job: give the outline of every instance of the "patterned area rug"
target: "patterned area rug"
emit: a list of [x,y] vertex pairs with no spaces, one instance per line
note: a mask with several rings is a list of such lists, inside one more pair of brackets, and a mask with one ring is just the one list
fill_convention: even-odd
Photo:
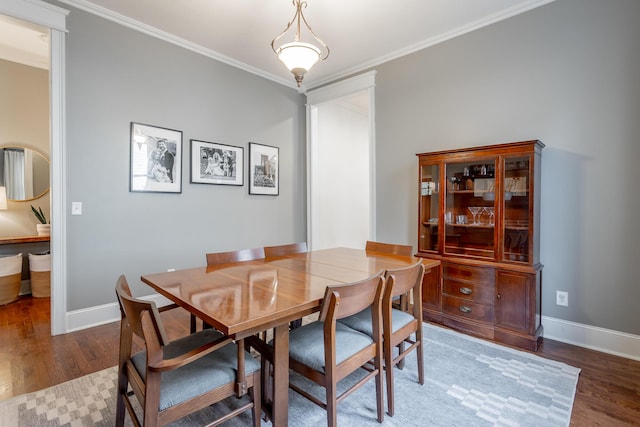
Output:
[[[383,426],[568,426],[580,370],[568,365],[504,347],[425,323],[425,384],[421,387],[417,382],[417,366],[415,356],[409,355],[404,370],[396,370],[396,416],[386,416]],[[0,426],[114,426],[115,413],[116,371],[114,367],[36,392],[23,395],[0,402]],[[338,405],[338,424],[351,427],[376,425],[375,384],[371,381]],[[325,412],[290,390],[290,426],[314,426],[326,424]],[[216,405],[177,422],[172,426],[190,426],[206,424],[211,416],[238,404],[237,399],[231,399],[221,405]],[[243,426],[251,423],[248,413],[224,425]],[[132,425],[127,414],[126,425]],[[322,389],[316,388],[318,394],[323,395]],[[296,376],[295,381],[306,381]],[[262,421],[266,427],[272,424]]]

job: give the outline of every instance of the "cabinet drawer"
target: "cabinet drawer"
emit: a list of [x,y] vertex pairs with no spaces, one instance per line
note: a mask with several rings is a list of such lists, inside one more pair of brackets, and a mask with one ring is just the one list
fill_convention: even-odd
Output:
[[474,282],[490,284],[494,284],[495,280],[495,269],[470,266],[458,264],[447,263],[443,263],[443,274],[445,278],[457,279]]
[[443,308],[445,313],[453,315],[467,318],[482,322],[490,323],[494,323],[494,313],[493,306],[473,302],[466,299],[445,295],[443,298]]
[[471,282],[466,282],[450,279],[444,279],[443,288],[443,292],[448,295],[466,299],[475,302],[493,304],[494,300],[494,287],[490,285]]

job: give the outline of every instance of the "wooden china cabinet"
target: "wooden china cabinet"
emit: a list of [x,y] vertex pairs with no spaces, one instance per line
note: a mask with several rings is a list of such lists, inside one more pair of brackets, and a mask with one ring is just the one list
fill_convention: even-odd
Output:
[[441,266],[425,276],[423,284],[423,310],[425,320],[439,323],[470,334],[535,351],[542,341],[541,308],[541,294],[542,268],[539,249],[541,152],[544,146],[542,142],[534,140],[495,145],[417,154],[419,162],[418,257],[441,260]]

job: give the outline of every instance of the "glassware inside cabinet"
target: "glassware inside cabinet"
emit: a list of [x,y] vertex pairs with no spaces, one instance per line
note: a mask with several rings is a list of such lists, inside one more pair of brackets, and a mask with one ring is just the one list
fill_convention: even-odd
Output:
[[530,165],[530,159],[528,155],[521,157],[507,157],[504,161],[504,229],[503,233],[504,239],[504,260],[528,263],[529,259],[530,243],[529,239],[530,233],[530,209],[531,201],[529,189]]
[[440,169],[438,165],[421,165],[420,176],[420,218],[419,251],[438,251],[438,234],[439,206],[438,199],[440,190],[439,179],[439,171]]
[[477,160],[466,162],[446,163],[445,168],[447,182],[445,202],[445,253],[486,258],[495,258],[494,238],[495,234],[495,176],[496,164],[495,159]]

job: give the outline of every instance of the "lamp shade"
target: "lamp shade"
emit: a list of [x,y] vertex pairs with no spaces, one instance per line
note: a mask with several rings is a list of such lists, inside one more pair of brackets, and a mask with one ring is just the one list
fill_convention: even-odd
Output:
[[0,186],[0,210],[6,210],[8,209],[6,193],[6,189],[4,186]]
[[300,69],[307,71],[319,60],[321,52],[317,47],[311,44],[300,42],[293,42],[282,45],[277,52],[279,58],[289,70]]

